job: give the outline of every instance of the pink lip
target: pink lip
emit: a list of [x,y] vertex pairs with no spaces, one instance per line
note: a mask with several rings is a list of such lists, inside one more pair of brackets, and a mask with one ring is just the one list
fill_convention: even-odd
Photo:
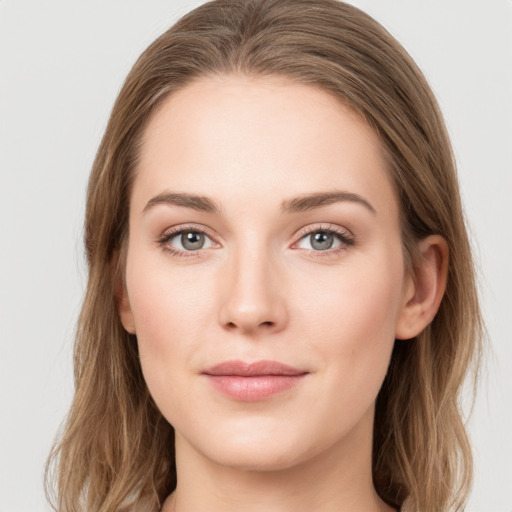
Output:
[[272,361],[259,361],[251,364],[240,361],[234,360],[224,362],[207,369],[202,373],[207,377],[214,388],[231,397],[243,401],[256,401],[265,399],[275,394],[294,387],[308,372],[280,363]]

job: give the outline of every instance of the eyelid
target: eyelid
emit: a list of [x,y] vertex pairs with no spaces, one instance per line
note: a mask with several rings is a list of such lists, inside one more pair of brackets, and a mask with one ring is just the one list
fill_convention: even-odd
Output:
[[[352,232],[346,228],[330,224],[326,225],[320,224],[318,225],[310,225],[302,229],[297,233],[295,242],[291,246],[291,248],[304,251],[316,257],[326,257],[330,255],[336,254],[341,251],[345,251],[347,247],[355,245],[356,239]],[[338,237],[341,244],[341,246],[336,248],[323,250],[315,250],[298,248],[296,247],[304,238],[313,233],[316,233],[321,232],[333,234]]]
[[191,224],[187,224],[185,225],[178,225],[166,228],[158,238],[160,240],[165,238],[169,238],[170,236],[174,236],[180,233],[189,231],[194,232],[198,232],[206,235],[212,238],[211,234],[206,228],[199,225]]
[[344,238],[349,239],[353,242],[355,242],[355,237],[349,229],[340,227],[332,224],[318,224],[316,225],[310,225],[303,228],[296,234],[297,241],[312,233],[319,232],[325,232],[337,234]]
[[173,255],[179,257],[197,257],[201,255],[203,251],[210,248],[210,247],[203,249],[199,249],[192,251],[183,250],[172,247],[167,243],[171,240],[184,232],[193,232],[200,233],[209,238],[213,246],[221,246],[212,235],[208,229],[200,225],[188,224],[186,225],[179,225],[168,228],[157,238],[157,244]]

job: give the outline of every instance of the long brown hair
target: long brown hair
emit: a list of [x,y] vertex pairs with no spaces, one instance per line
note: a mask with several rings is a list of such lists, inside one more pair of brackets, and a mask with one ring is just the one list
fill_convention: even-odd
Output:
[[414,340],[396,341],[389,369],[377,399],[373,442],[373,474],[375,489],[387,503],[422,511],[462,510],[472,480],[472,458],[458,398],[466,373],[480,353],[482,327],[471,252],[464,221],[453,154],[439,107],[425,79],[408,54],[382,26],[357,8],[335,0],[214,0],[192,11],[156,40],[138,59],[118,96],[92,169],[88,190],[85,229],[85,242],[90,276],[77,330],[74,360],[76,390],[71,410],[47,465],[48,495],[52,482],[56,484],[55,508],[60,511],[112,512],[144,501],[150,510],[158,509],[175,487],[174,432],[151,399],[140,369],[136,337],[123,330],[116,307],[116,288],[122,275],[131,186],[138,158],[142,134],[153,112],[168,95],[201,77],[215,75],[279,76],[322,88],[359,113],[378,134],[387,155],[390,173],[400,200],[404,252],[413,266],[417,242],[429,234],[440,234],[448,243],[450,255],[447,290],[434,321]]

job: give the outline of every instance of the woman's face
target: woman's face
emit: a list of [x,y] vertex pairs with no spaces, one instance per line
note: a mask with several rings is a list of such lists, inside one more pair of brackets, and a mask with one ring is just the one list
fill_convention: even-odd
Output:
[[376,135],[351,111],[321,89],[280,80],[229,76],[199,80],[171,96],[157,111],[146,130],[131,199],[125,294],[119,306],[124,327],[137,335],[143,374],[157,406],[175,429],[178,454],[187,452],[224,466],[247,469],[283,469],[323,454],[370,454],[374,403],[387,369],[410,284],[404,272],[397,200]]

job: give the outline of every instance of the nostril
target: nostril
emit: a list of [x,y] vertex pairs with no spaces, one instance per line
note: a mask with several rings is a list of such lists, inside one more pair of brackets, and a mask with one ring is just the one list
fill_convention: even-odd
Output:
[[[249,329],[248,326],[243,326],[242,324],[238,325],[237,323],[233,322],[228,322],[225,327],[229,330],[238,329],[236,328],[240,327],[245,330],[245,329]],[[266,321],[259,323],[259,327],[264,327],[269,328],[274,326],[276,322],[270,321]]]

